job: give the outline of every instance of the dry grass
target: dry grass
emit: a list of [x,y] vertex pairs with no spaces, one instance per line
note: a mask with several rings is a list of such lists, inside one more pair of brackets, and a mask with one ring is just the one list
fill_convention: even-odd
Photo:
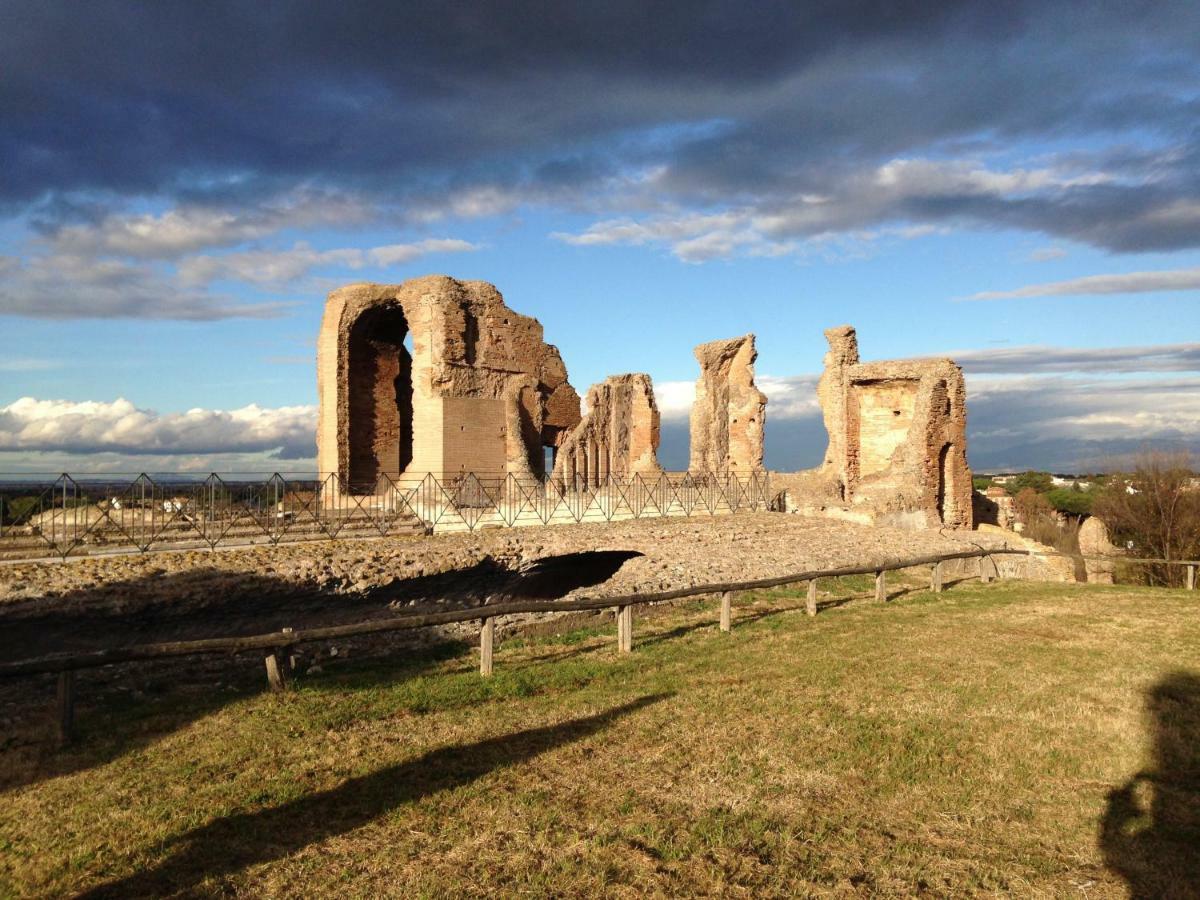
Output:
[[[675,895],[1118,896],[1153,868],[1160,894],[1195,874],[1196,782],[1191,780],[1200,692],[1181,670],[1198,660],[1200,601],[1182,591],[1009,583],[958,586],[937,597],[917,590],[888,604],[852,603],[806,618],[798,593],[784,592],[739,597],[732,634],[718,633],[714,604],[694,604],[638,619],[634,654],[617,659],[611,627],[500,646],[493,679],[479,679],[471,656],[359,662],[310,678],[287,695],[234,694],[224,706],[180,693],[156,702],[82,709],[82,742],[23,785],[7,789],[0,807],[0,895],[231,893],[252,896]],[[1109,791],[1130,805],[1179,787],[1168,814],[1117,819]],[[1165,684],[1184,699],[1147,719],[1146,704]],[[867,585],[838,585],[838,596]],[[1145,768],[1158,775],[1130,783]]]

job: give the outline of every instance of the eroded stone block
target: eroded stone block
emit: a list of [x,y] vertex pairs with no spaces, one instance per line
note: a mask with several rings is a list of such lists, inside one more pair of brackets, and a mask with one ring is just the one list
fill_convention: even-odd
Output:
[[1080,526],[1078,537],[1080,552],[1086,557],[1084,563],[1088,583],[1113,584],[1117,560],[1124,552],[1111,541],[1108,527],[1102,520],[1094,516],[1089,516]]
[[690,470],[694,472],[744,474],[760,471],[763,465],[763,442],[767,398],[754,384],[754,363],[757,357],[754,334],[706,343],[696,347],[694,353],[701,367],[690,419]]

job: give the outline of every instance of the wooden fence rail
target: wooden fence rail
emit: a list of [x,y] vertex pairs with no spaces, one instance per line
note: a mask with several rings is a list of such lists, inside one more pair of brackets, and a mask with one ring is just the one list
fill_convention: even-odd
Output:
[[288,648],[299,644],[376,633],[436,626],[509,615],[584,611],[635,606],[697,596],[773,588],[823,578],[868,574],[932,564],[939,561],[975,558],[992,555],[1027,555],[1027,551],[999,549],[986,551],[976,550],[887,561],[883,563],[808,571],[770,578],[728,583],[705,584],[661,592],[553,601],[527,601],[515,600],[456,610],[408,615],[348,624],[282,631],[255,635],[133,645],[127,647],[53,655],[0,664],[0,678],[49,673],[97,667],[118,663],[181,656]]
[[[120,663],[207,654],[228,654],[258,650],[264,651],[269,685],[278,691],[287,685],[290,649],[304,643],[480,620],[480,673],[486,676],[492,674],[495,618],[509,615],[587,611],[616,608],[619,653],[632,651],[633,606],[700,596],[721,595],[720,630],[727,633],[732,625],[732,593],[773,588],[808,582],[805,610],[810,617],[817,613],[817,579],[872,574],[875,580],[874,596],[879,602],[887,599],[886,572],[932,565],[931,591],[940,592],[943,586],[943,563],[956,560],[979,559],[978,577],[986,584],[996,570],[990,557],[1010,555],[1033,557],[1061,556],[1065,554],[998,548],[919,556],[869,564],[805,571],[776,577],[735,582],[705,584],[661,592],[554,601],[506,601],[478,607],[408,615],[349,624],[280,631],[256,635],[134,645],[126,647],[51,655],[0,664],[0,679],[54,673],[59,675],[57,698],[60,740],[69,741],[72,726],[76,671]],[[1122,559],[1118,557],[1085,557],[1108,560],[1185,565],[1189,568],[1188,587],[1194,589],[1196,561]]]

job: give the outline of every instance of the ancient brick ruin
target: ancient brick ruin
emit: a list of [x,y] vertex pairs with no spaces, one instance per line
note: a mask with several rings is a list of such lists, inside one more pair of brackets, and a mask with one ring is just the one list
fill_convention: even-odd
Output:
[[[483,282],[460,282],[445,276],[430,276],[395,285],[354,284],[329,294],[318,342],[318,465],[322,479],[336,475],[340,493],[367,494],[386,492],[390,482],[462,475],[511,476],[540,480],[551,475],[557,487],[585,491],[615,479],[663,475],[658,459],[660,417],[650,376],[639,373],[611,376],[589,390],[585,417],[557,348],[544,342],[541,324],[508,308],[494,286]],[[692,415],[691,472],[745,476],[761,471],[766,398],[754,385],[754,335],[697,346],[695,353],[702,368]]]
[[820,469],[780,479],[788,494],[787,507],[800,511],[827,514],[858,521],[924,528],[943,526],[969,528],[973,524],[971,475],[966,460],[966,418],[965,385],[961,369],[950,359],[898,360],[864,363],[859,360],[856,331],[848,325],[825,331],[829,349],[817,390],[830,443]]
[[540,476],[546,473],[546,448],[556,449],[580,420],[579,400],[557,349],[544,342],[541,324],[508,308],[494,286],[484,282],[462,282],[443,276],[428,276],[396,285],[354,284],[329,294],[318,340],[318,465],[322,478],[335,473],[347,493],[374,493],[382,478],[468,472]]
[[757,357],[754,334],[706,343],[695,348],[694,353],[701,367],[690,419],[690,472],[747,474],[761,470],[763,465],[763,443],[767,398],[754,384],[754,363]]
[[612,376],[589,389],[586,400],[588,412],[558,449],[553,475],[558,484],[579,488],[601,486],[609,477],[624,478],[634,475],[657,475],[662,471],[656,457],[660,436],[660,418],[650,377],[645,374],[635,373]]
[[[475,475],[491,480],[508,475],[541,483],[548,475],[558,491],[585,492],[637,476],[663,477],[657,458],[661,422],[650,377],[642,373],[611,376],[588,391],[586,417],[557,348],[544,342],[541,324],[510,309],[493,285],[430,275],[398,285],[354,284],[330,293],[318,341],[318,464],[322,478],[336,474],[340,494],[381,494],[396,481]],[[825,332],[830,346],[818,392],[830,441],[823,465],[811,472],[777,476],[790,510],[914,528],[972,526],[972,486],[965,453],[965,386],[960,368],[948,359],[860,362],[855,330],[845,325]],[[754,384],[755,337],[747,336],[701,344],[694,352],[701,369],[690,417],[690,473],[711,476],[752,476],[762,472],[766,397]],[[467,505],[476,508],[515,498],[543,498],[543,494],[499,493],[480,484]],[[461,484],[452,502],[464,503]],[[623,514],[614,506],[605,516]]]

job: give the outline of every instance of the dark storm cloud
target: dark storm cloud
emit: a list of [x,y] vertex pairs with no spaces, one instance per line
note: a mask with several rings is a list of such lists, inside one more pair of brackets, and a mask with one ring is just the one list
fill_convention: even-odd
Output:
[[[50,3],[4,3],[0,51],[0,209],[33,213],[49,232],[63,221],[95,221],[129,197],[153,197],[239,209],[302,188],[368,194],[377,202],[420,206],[485,189],[504,193],[511,202],[544,202],[630,214],[668,208],[744,207],[771,220],[753,227],[775,241],[889,221],[985,223],[1038,230],[1115,249],[1175,248],[1200,243],[1196,125],[1200,16],[1194,3],[764,3],[592,4]],[[952,179],[871,201],[879,167],[894,158],[979,156],[1020,141],[1065,140],[1097,145],[1050,165],[1061,177],[1030,192],[979,191]],[[834,214],[813,217],[798,197],[825,194]],[[1070,172],[1106,167],[1110,181],[1070,180]],[[1119,157],[1101,149],[1119,136],[1129,145]],[[618,185],[631,171],[651,171],[655,178]]]
[[0,95],[5,124],[5,195],[18,200],[61,189],[171,190],[210,178],[218,190],[225,179],[320,177],[370,180],[426,170],[436,175],[477,164],[502,167],[506,153],[550,153],[554,144],[695,115],[712,88],[745,86],[777,77],[837,42],[936,27],[947,11],[936,4],[912,3],[881,15],[882,4],[825,4],[805,14],[779,3],[749,17],[741,7],[648,6],[638,3],[596,5],[360,3],[89,3],[8,3],[0,52],[6,70]]

